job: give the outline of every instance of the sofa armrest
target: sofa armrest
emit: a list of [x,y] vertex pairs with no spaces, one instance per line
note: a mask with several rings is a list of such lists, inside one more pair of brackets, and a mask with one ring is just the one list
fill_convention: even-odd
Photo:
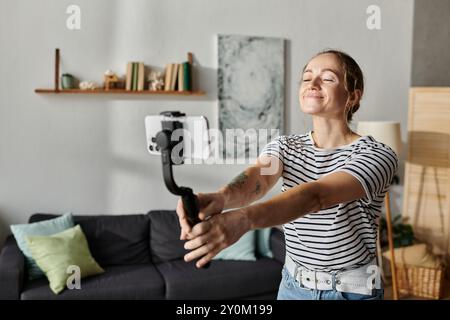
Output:
[[25,258],[12,235],[9,235],[0,254],[0,300],[19,300],[21,291],[22,291],[25,274]]
[[270,238],[270,244],[272,252],[273,252],[274,258],[276,260],[283,264],[284,264],[285,260],[285,244],[284,235],[282,231],[277,228],[272,228],[272,230]]

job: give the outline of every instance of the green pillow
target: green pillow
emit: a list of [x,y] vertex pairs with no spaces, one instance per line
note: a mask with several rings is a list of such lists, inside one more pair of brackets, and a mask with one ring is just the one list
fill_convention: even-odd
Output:
[[37,264],[45,273],[49,281],[51,290],[56,294],[60,293],[66,286],[67,279],[72,275],[67,272],[69,266],[74,265],[80,267],[81,278],[105,272],[98,264],[91,255],[85,235],[79,225],[77,226],[56,234],[49,236],[33,236],[27,237],[27,243],[31,253]]
[[245,234],[234,244],[218,253],[212,260],[237,260],[252,261],[256,261],[255,250],[255,243],[256,237],[255,239],[256,234],[255,230],[251,230]]
[[74,227],[73,217],[71,213],[67,213],[62,216],[56,218],[38,222],[35,223],[11,225],[11,230],[16,240],[18,246],[26,258],[27,267],[30,280],[44,276],[44,274],[33,259],[28,247],[26,239],[27,236],[46,236],[54,234],[70,228]]
[[257,229],[256,232],[256,251],[259,256],[264,257],[273,258],[274,256],[270,246],[270,237],[272,229],[271,227],[267,227],[269,228]]

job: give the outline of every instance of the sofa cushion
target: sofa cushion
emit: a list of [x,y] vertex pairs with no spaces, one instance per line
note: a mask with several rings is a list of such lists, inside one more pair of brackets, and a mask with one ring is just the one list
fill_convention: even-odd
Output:
[[179,239],[181,230],[176,212],[172,210],[155,210],[148,213],[150,221],[150,242],[151,258],[154,263],[158,263],[170,261],[178,259],[182,259],[187,252],[184,248],[184,241]]
[[[145,264],[151,262],[150,257],[149,240],[149,220],[147,215],[141,214],[131,214],[129,215],[82,215],[74,216],[74,223],[80,225],[87,239],[90,250],[94,258],[102,267],[116,265]],[[30,217],[30,222],[39,221],[54,218],[56,215],[44,214],[35,214]]]
[[20,249],[26,258],[28,273],[30,279],[36,279],[44,276],[43,272],[36,263],[34,258],[32,256],[27,243],[27,236],[43,235],[41,236],[51,235],[68,229],[74,226],[73,218],[71,213],[67,213],[61,216],[53,216],[53,219],[49,219],[46,221],[40,221],[35,223],[11,225],[10,228],[15,238]]
[[28,282],[21,295],[21,300],[50,299],[56,299],[67,300],[78,299],[95,300],[118,299],[164,299],[164,282],[155,267],[149,264],[142,265],[124,266],[113,266],[105,268],[105,273],[92,277],[81,279],[81,289],[67,289],[56,296],[50,289],[46,279],[41,279]]
[[266,227],[268,228],[263,228],[255,230],[256,238],[256,253],[258,257],[264,257],[273,258],[274,256],[273,252],[272,251],[270,243],[272,231],[273,227]]
[[213,261],[208,269],[197,269],[193,262],[187,263],[181,260],[167,262],[155,265],[164,278],[166,289],[166,299],[237,299],[261,295],[277,291],[281,278],[281,273],[282,265],[273,259],[263,258],[256,261]]
[[37,264],[45,273],[50,284],[50,287],[55,294],[58,294],[65,289],[68,278],[73,274],[67,270],[72,266],[77,266],[80,273],[80,278],[96,275],[105,272],[93,258],[90,252],[86,238],[79,225],[74,227],[50,236],[31,236],[27,237],[27,242],[31,253]]
[[256,230],[251,230],[242,235],[241,237],[237,242],[219,252],[212,260],[227,260],[250,261],[256,261],[255,249],[256,249]]

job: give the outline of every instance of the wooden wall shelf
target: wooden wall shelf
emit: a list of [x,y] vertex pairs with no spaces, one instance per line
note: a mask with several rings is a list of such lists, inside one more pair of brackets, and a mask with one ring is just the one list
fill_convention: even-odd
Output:
[[[100,88],[84,90],[78,89],[61,89],[59,80],[60,76],[60,49],[56,47],[55,52],[54,88],[41,88],[35,89],[35,93],[40,94],[81,94],[85,95],[112,94],[135,95],[156,95],[179,96],[206,96],[205,92],[201,91],[171,91],[161,90],[157,91],[145,90],[139,91],[120,89],[110,89]],[[191,66],[192,71],[193,57],[192,53],[188,52],[188,61]]]
[[35,89],[35,93],[40,94],[89,94],[87,95],[94,94],[114,94],[137,95],[161,95],[184,96],[205,96],[205,92],[201,91],[152,91],[148,90],[140,91],[130,91],[123,89],[112,89],[108,90],[100,89],[89,90],[73,89],[61,89],[57,90],[53,89]]

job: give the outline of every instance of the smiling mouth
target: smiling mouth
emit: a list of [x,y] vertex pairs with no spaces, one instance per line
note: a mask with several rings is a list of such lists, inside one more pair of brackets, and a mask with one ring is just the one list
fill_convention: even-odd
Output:
[[323,96],[311,95],[305,95],[304,98],[312,98],[319,99],[323,99]]
[[322,99],[325,97],[319,93],[320,92],[308,90],[303,94],[303,98],[309,98],[318,99]]

